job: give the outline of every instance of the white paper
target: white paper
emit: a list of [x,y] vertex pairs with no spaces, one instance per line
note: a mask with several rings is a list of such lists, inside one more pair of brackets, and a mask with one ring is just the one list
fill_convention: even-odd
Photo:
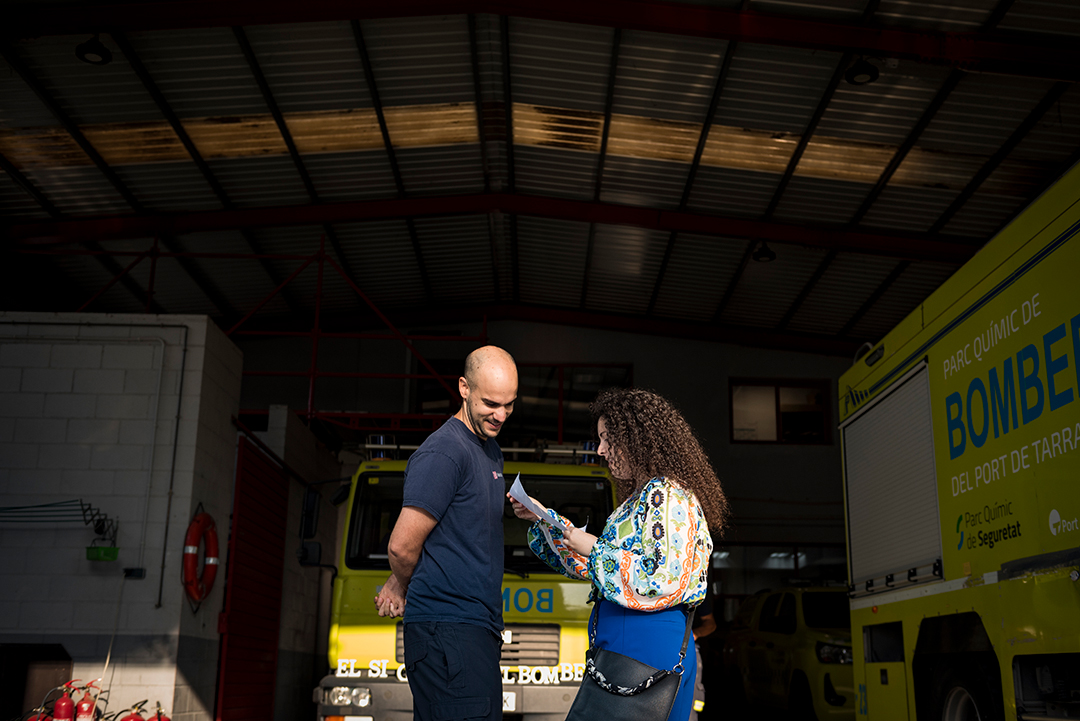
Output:
[[[569,527],[558,521],[553,519],[546,513],[544,509],[535,503],[533,501],[525,491],[520,481],[520,472],[516,477],[509,491],[510,496],[522,504],[541,519],[554,527],[559,529],[565,533],[569,531]],[[580,530],[584,530],[585,526],[582,526]]]

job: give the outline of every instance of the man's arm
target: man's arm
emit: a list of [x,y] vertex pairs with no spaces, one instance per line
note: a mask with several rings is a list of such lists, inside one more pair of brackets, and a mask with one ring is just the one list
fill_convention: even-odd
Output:
[[701,622],[699,627],[693,629],[694,638],[699,639],[711,634],[717,629],[717,624],[711,611],[701,616],[697,620]]
[[436,519],[429,512],[416,507],[404,506],[392,532],[388,548],[389,561],[393,572],[403,588],[407,588],[420,557],[424,542],[437,523]]
[[404,506],[392,532],[388,547],[388,554],[392,574],[375,599],[380,615],[394,617],[402,615],[405,603],[406,592],[414,570],[419,560],[425,540],[437,523],[436,519],[428,512],[415,507]]

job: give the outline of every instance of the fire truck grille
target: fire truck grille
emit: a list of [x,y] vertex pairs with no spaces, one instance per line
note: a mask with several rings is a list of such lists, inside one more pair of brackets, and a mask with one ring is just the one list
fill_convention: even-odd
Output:
[[[504,665],[556,666],[559,662],[559,626],[554,624],[507,624],[504,631],[504,642],[502,647],[501,662]],[[507,635],[511,641],[506,642]]]
[[[545,666],[554,666],[559,664],[559,626],[555,624],[506,624],[504,631],[504,642],[502,647],[501,664],[505,666],[516,665]],[[396,655],[398,663],[404,663],[403,638],[403,625],[400,621],[397,625]]]

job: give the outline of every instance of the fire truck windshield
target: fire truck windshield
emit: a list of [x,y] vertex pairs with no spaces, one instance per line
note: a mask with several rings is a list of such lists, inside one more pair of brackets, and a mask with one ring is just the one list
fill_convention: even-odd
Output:
[[[391,531],[401,509],[404,477],[401,472],[378,472],[359,476],[349,525],[346,566],[356,569],[390,569],[387,550]],[[521,479],[525,488],[534,498],[557,511],[578,526],[588,523],[588,531],[598,535],[613,509],[609,481],[603,477],[587,477],[532,475],[522,474]],[[527,532],[530,524],[516,518],[508,500],[504,507],[505,558],[506,571],[520,575],[551,571],[528,549]],[[508,490],[513,477],[506,484]]]

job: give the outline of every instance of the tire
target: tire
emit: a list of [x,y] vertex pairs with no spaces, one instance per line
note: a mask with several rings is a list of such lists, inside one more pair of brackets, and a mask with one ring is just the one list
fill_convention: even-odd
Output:
[[805,676],[800,672],[796,672],[793,676],[789,691],[788,706],[792,719],[799,721],[817,721],[811,689]]
[[1000,708],[1000,702],[995,697],[984,676],[977,673],[965,673],[951,672],[943,678],[936,694],[930,718],[935,721],[1004,721],[1004,716]]

